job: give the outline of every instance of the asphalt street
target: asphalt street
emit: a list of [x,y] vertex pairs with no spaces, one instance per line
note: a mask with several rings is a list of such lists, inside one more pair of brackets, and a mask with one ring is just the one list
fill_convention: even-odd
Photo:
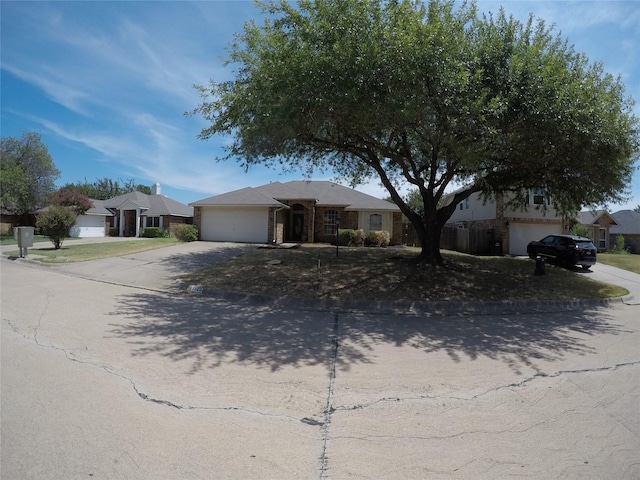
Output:
[[247,246],[196,242],[120,258],[45,269],[28,261],[1,259],[0,478],[5,479],[195,479],[382,478],[484,479],[521,478],[640,479],[640,278],[598,264],[587,276],[624,285],[631,295],[609,303],[528,306],[520,311],[429,311],[427,306],[418,314],[389,314],[378,311],[301,308],[188,293],[176,276],[197,265],[240,253]]

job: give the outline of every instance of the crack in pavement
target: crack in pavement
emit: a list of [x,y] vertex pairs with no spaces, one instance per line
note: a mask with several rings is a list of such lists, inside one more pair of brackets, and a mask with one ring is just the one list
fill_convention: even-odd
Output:
[[[92,361],[79,359],[72,353],[63,348],[50,344],[43,344],[37,337],[37,328],[41,325],[39,320],[38,327],[34,327],[35,332],[33,338],[22,332],[10,320],[3,318],[2,320],[7,323],[13,332],[27,340],[33,341],[39,347],[54,350],[62,353],[66,359],[79,364],[92,366],[101,370],[108,374],[124,380],[128,382],[138,397],[145,401],[173,408],[179,410],[235,411],[269,417],[280,418],[304,423],[310,425],[314,425],[313,420],[307,418],[301,419],[288,415],[264,412],[239,406],[223,406],[219,407],[190,405],[179,404],[166,400],[155,398],[139,390],[134,380],[127,376],[116,372],[106,365]],[[323,425],[319,421],[317,425]]]
[[391,402],[399,402],[417,400],[451,400],[472,401],[485,396],[505,389],[522,388],[536,380],[554,378],[566,375],[613,371],[623,368],[640,365],[640,360],[621,363],[609,366],[572,370],[561,370],[550,374],[542,373],[538,373],[519,382],[514,382],[509,384],[497,386],[480,393],[467,397],[451,395],[420,395],[404,397],[383,397],[370,402],[356,405],[348,405],[333,407],[333,411],[350,411],[364,409],[368,408],[380,403]]
[[320,479],[327,479],[328,457],[327,450],[329,438],[329,431],[332,415],[335,410],[332,404],[334,392],[336,372],[336,366],[339,344],[339,316],[336,312],[334,316],[334,323],[331,337],[333,346],[330,358],[329,371],[329,380],[326,405],[324,412],[324,422],[317,422],[322,428],[322,448],[320,460]]

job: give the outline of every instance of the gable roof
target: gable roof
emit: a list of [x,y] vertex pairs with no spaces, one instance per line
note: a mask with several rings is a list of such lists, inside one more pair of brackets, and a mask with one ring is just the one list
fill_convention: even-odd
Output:
[[577,219],[579,224],[588,225],[595,225],[599,224],[603,217],[608,217],[608,223],[611,225],[616,225],[617,222],[615,220],[606,210],[599,210],[595,211],[584,211],[579,213]]
[[640,213],[633,210],[622,210],[611,214],[616,221],[618,225],[610,227],[610,234],[640,234]]
[[104,207],[104,201],[100,200],[90,199],[92,204],[92,208],[91,208],[85,212],[85,215],[107,216],[111,216],[112,212],[108,210],[108,209]]
[[347,210],[355,210],[400,211],[399,207],[393,203],[379,199],[351,188],[345,187],[329,181],[291,181],[286,183],[274,182],[258,187],[253,188],[249,187],[197,201],[188,205],[195,206],[263,206],[286,207],[285,202],[291,203],[296,200],[313,200],[317,206],[332,207],[343,207]]
[[148,195],[138,191],[134,191],[104,201],[104,207],[111,209],[120,209],[121,206],[128,203],[143,210],[142,215],[151,216],[171,215],[176,216],[189,217],[193,216],[193,208],[183,204],[163,195]]

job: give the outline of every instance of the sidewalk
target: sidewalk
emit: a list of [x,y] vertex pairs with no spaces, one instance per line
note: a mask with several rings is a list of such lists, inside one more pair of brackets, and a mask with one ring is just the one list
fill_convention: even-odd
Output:
[[629,295],[623,297],[623,303],[630,305],[640,305],[640,274],[635,273],[615,267],[601,263],[598,263],[589,270],[579,272],[578,275],[583,275],[591,279],[618,286],[625,288],[629,291]]
[[[92,238],[66,238],[63,242],[63,246],[84,244],[116,242],[123,241],[130,241],[145,240],[145,238],[139,237],[94,237]],[[0,253],[3,254],[7,252],[16,251],[20,250],[17,244],[3,245],[0,246]],[[49,240],[45,242],[40,242],[34,243],[33,247],[29,247],[28,251],[39,248],[46,248],[54,246]]]

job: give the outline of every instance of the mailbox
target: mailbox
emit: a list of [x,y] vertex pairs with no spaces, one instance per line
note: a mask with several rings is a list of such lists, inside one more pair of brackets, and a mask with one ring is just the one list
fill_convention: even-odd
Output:
[[19,248],[33,247],[34,231],[34,227],[24,226],[15,227],[16,233],[15,233]]
[[17,227],[14,227],[14,236],[18,243],[18,246],[20,250],[20,257],[27,257],[27,248],[33,246],[34,232],[34,227],[26,226],[21,226]]

